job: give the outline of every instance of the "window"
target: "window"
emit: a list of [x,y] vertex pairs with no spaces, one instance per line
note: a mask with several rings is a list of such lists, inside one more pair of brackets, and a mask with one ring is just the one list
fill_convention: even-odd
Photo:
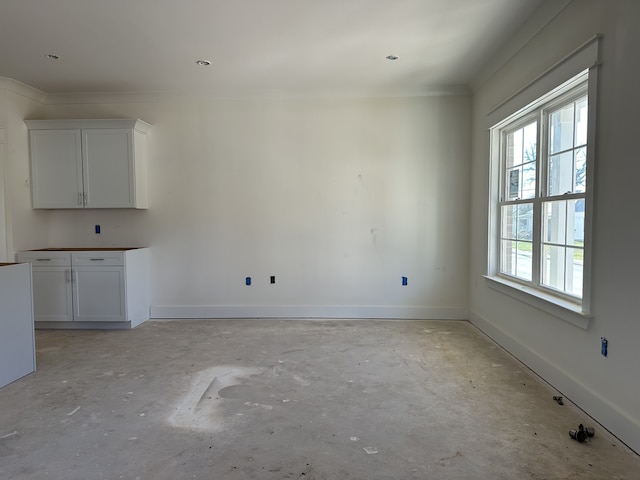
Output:
[[590,252],[586,227],[590,226],[589,209],[592,186],[587,180],[591,162],[588,158],[592,151],[590,144],[589,80],[588,72],[584,72],[493,127],[491,131],[493,180],[492,185],[492,219],[495,223],[490,230],[490,257],[495,259],[490,269],[490,276],[515,285],[554,303],[574,305],[573,310],[588,314],[588,294],[585,287],[588,286],[589,259],[586,252]]

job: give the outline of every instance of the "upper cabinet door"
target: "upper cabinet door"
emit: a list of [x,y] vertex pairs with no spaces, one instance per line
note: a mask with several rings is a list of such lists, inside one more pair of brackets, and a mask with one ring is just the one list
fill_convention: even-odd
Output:
[[141,120],[127,119],[88,119],[82,120],[63,119],[59,120],[24,120],[30,132],[33,208],[53,209],[86,208],[129,208],[148,209],[146,171],[147,167],[146,150],[146,138],[151,126]]
[[84,183],[85,201],[85,208],[135,208],[135,179],[132,129],[90,129],[82,130]]
[[83,208],[83,183],[81,130],[30,130],[30,139],[31,172],[33,208]]

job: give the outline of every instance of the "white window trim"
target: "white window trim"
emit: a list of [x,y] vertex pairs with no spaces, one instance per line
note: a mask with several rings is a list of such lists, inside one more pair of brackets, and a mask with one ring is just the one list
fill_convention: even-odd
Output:
[[[490,175],[489,196],[488,261],[486,279],[489,287],[557,317],[585,330],[589,328],[592,307],[591,302],[592,298],[591,275],[593,259],[592,250],[593,209],[594,173],[595,167],[597,116],[597,82],[599,61],[566,82],[558,82],[561,86],[554,89],[518,111],[506,117],[490,129]],[[500,161],[501,137],[493,132],[539,108],[554,98],[574,88],[583,81],[588,70],[588,83],[587,87],[589,108],[586,181],[588,186],[585,197],[585,208],[589,213],[585,218],[584,233],[585,239],[583,281],[583,293],[581,301],[577,303],[563,297],[554,295],[546,290],[523,284],[502,275],[499,271],[499,234],[500,230],[499,219],[500,178],[501,172]]]

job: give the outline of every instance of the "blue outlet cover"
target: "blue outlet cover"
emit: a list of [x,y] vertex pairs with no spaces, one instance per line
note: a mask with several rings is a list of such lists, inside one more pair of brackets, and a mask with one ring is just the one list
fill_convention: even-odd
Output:
[[252,285],[251,284],[251,277],[246,277],[245,280],[245,284],[248,286]]
[[608,353],[608,341],[605,337],[601,337],[601,354],[606,357],[607,357]]

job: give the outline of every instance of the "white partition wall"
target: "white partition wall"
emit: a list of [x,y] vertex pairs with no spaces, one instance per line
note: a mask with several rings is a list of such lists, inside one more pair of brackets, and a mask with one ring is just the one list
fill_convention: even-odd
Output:
[[0,387],[12,382],[34,371],[36,367],[35,360],[35,345],[31,280],[31,268],[29,264],[0,264]]

